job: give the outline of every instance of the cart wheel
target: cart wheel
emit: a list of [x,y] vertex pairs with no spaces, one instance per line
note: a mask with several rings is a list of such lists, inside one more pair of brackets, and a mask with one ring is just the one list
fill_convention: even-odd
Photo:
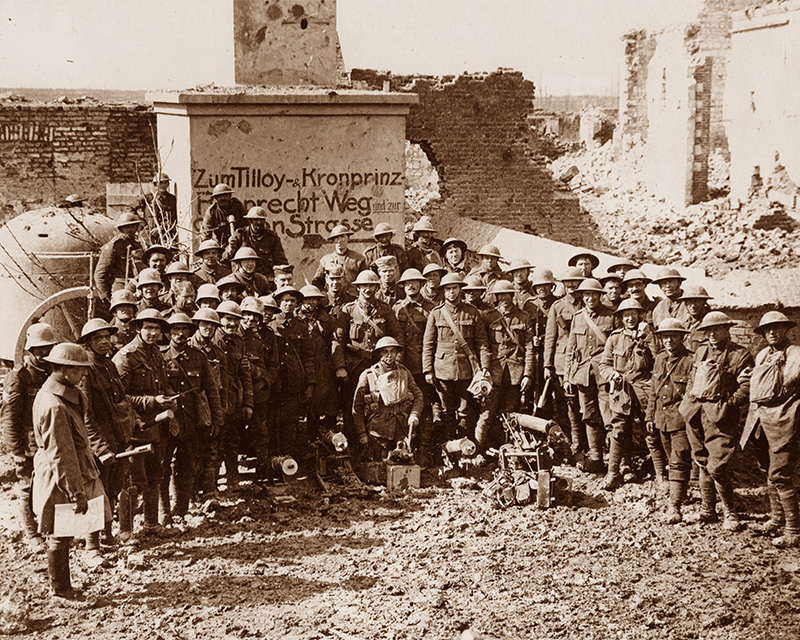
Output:
[[81,286],[64,290],[47,298],[31,311],[22,326],[16,342],[15,351],[15,362],[20,364],[23,360],[27,329],[36,322],[46,322],[54,328],[56,339],[60,342],[76,342],[80,335],[80,331],[89,318],[88,307],[89,286]]

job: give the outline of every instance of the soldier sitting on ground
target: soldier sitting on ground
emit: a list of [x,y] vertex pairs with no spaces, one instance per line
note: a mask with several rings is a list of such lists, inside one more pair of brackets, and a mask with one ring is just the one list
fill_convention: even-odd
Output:
[[356,432],[362,445],[367,447],[368,458],[376,461],[385,460],[397,442],[406,441],[410,443],[409,432],[418,427],[423,405],[423,396],[412,375],[397,359],[403,349],[393,337],[385,336],[378,341],[374,349],[379,361],[361,373],[355,392],[352,409]]

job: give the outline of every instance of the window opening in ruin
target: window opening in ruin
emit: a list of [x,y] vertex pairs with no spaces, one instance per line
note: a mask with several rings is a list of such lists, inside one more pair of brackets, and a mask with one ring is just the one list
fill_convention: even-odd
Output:
[[424,142],[418,143],[406,141],[405,159],[406,163],[406,182],[405,199],[408,206],[414,211],[421,212],[428,202],[441,198],[439,187],[439,175],[435,165],[436,160],[422,147],[427,146]]

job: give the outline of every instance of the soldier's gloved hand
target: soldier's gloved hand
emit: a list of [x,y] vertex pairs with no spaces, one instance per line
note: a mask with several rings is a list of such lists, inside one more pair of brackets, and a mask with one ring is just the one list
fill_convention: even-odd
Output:
[[649,421],[645,423],[646,429],[646,430],[648,434],[654,434],[656,431],[656,427],[654,422],[650,421]]
[[425,380],[428,384],[433,385],[434,385],[434,375],[431,373],[426,373],[425,376]]
[[243,407],[242,412],[243,417],[246,421],[251,419],[253,414],[253,409],[250,407]]
[[527,376],[526,376],[522,378],[520,386],[522,392],[528,391],[531,388],[532,380]]
[[315,386],[316,385],[308,385],[305,391],[304,395],[304,399],[305,403],[310,403],[313,397]]
[[554,377],[554,372],[552,368],[546,367],[544,370],[544,376],[545,380],[548,380]]
[[338,368],[337,369],[335,373],[336,377],[336,378],[343,381],[347,381],[348,378],[348,374],[346,369],[342,367]]
[[88,501],[85,495],[81,493],[76,496],[74,509],[76,514],[83,514],[87,513],[88,509]]

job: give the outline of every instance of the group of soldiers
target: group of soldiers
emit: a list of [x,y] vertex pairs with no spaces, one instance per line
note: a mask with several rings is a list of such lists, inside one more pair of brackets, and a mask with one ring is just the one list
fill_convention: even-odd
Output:
[[589,473],[604,473],[603,488],[610,491],[635,478],[634,461],[649,456],[655,481],[669,485],[667,522],[680,522],[693,466],[698,470],[702,522],[717,522],[716,500],[721,501],[725,529],[739,528],[730,463],[736,447],[755,441],[768,469],[771,516],[764,530],[784,533],[773,542],[782,547],[800,541],[800,516],[793,481],[800,382],[800,351],[788,339],[793,322],[777,310],[766,314],[757,328],[768,344],[756,358],[730,338],[731,319],[710,307],[704,287],[686,285],[678,270],[664,267],[653,281],[664,296],[651,299],[646,288],[652,281],[629,260],[621,259],[598,275],[598,257],[586,251],[571,256],[560,278],[522,258],[506,262],[493,244],[480,247],[471,266],[465,241],[453,237],[439,243],[430,218],[422,217],[411,229],[412,241],[406,249],[393,242],[394,230],[383,222],[374,227],[375,244],[362,254],[347,246],[352,231],[339,225],[329,235],[334,251],[323,257],[310,283],[297,289],[280,239],[269,227],[267,213],[257,205],[247,212],[226,184],[216,186],[202,225],[203,237],[191,266],[164,244],[141,242],[144,220],[136,211],[119,215],[117,235],[103,247],[93,280],[101,298],[97,316],[86,323],[77,344],[57,343],[52,328],[41,322],[28,330],[25,360],[6,379],[0,423],[17,465],[23,521],[29,540],[48,533],[53,592],[69,594],[68,544],[53,535],[53,504],[70,501],[85,511],[87,499],[105,493],[109,512],[105,530],[88,536],[87,557],[101,563],[100,541],[113,542],[111,510],[117,513],[120,542],[134,542],[133,516],[141,496],[144,535],[186,516],[191,500],[215,498],[223,466],[227,491],[238,488],[240,455],[256,458],[255,481],[271,481],[274,457],[308,458],[312,442],[341,425],[355,460],[381,461],[403,440],[421,465],[432,466],[443,442],[468,436],[483,456],[504,442],[499,413],[535,411],[560,423],[571,441],[572,462]]

